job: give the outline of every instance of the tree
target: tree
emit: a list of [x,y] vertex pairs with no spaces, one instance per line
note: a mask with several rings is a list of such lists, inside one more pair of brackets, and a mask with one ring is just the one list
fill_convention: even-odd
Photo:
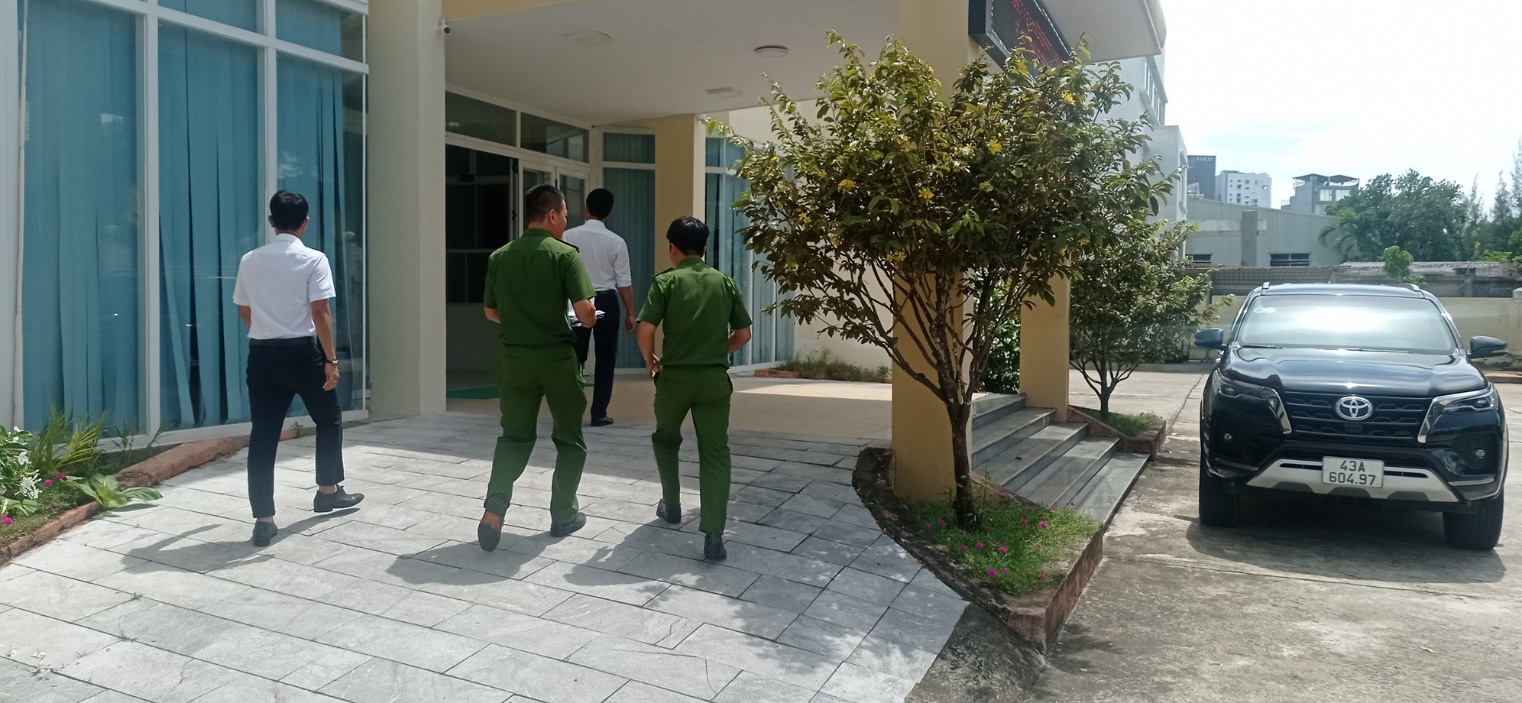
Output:
[[1384,263],[1383,268],[1386,275],[1393,283],[1415,283],[1420,282],[1421,278],[1411,273],[1411,266],[1415,259],[1413,255],[1397,246],[1393,245],[1384,250],[1382,255]]
[[1339,223],[1322,232],[1323,241],[1333,239],[1340,250],[1353,260],[1376,260],[1387,247],[1394,245],[1409,251],[1420,261],[1454,261],[1466,255],[1460,240],[1466,231],[1466,202],[1461,187],[1450,181],[1439,181],[1411,170],[1397,177],[1386,173],[1376,177],[1330,208],[1328,213],[1339,218]]
[[1079,275],[1073,282],[1070,366],[1081,372],[1086,383],[1098,395],[1101,416],[1109,415],[1112,392],[1143,363],[1161,361],[1176,354],[1184,339],[1213,319],[1222,304],[1205,305],[1211,290],[1210,277],[1192,271],[1176,252],[1193,228],[1181,223],[1149,223],[1141,212],[1110,243],[1079,256],[1076,262]]
[[1152,161],[1133,164],[1127,158],[1145,145],[1144,122],[1104,117],[1130,92],[1116,65],[1090,66],[1079,61],[1036,67],[1030,53],[1017,49],[1002,73],[976,61],[964,68],[948,95],[929,66],[890,38],[875,63],[831,32],[844,63],[819,81],[817,114],[806,118],[797,102],[774,83],[771,96],[771,141],[754,142],[714,124],[746,151],[735,167],[751,188],[736,204],[749,220],[742,233],[749,248],[766,256],[761,268],[788,295],[777,307],[797,320],[820,323],[826,333],[884,349],[902,374],[929,389],[944,404],[953,438],[953,455],[947,458],[955,479],[955,509],[963,525],[976,525],[967,434],[974,389],[979,388],[997,337],[1028,300],[1054,301],[1050,280],[1075,274],[1074,257],[1102,242],[1139,208],[1151,208],[1171,190]]

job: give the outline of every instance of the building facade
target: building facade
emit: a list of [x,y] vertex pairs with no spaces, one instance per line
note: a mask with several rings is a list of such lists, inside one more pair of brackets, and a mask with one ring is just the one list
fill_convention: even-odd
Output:
[[1187,172],[1190,157],[1179,126],[1166,124],[1168,99],[1164,84],[1164,55],[1128,59],[1120,62],[1123,78],[1135,88],[1130,97],[1111,111],[1112,115],[1134,119],[1145,117],[1151,126],[1148,131],[1150,140],[1146,148],[1136,156],[1136,160],[1157,160],[1164,176],[1178,176],[1179,182],[1172,196],[1160,204],[1157,218],[1177,222],[1188,218]]
[[1185,255],[1194,265],[1216,267],[1327,267],[1342,263],[1344,258],[1329,241],[1322,241],[1321,233],[1338,222],[1334,217],[1205,200],[1191,202],[1191,220],[1198,228],[1185,243]]
[[1263,208],[1271,208],[1272,177],[1265,173],[1249,173],[1230,170],[1223,170],[1216,177],[1216,200],[1232,204]]
[[1217,200],[1216,181],[1217,157],[1212,155],[1188,155],[1188,169],[1187,184],[1190,197]]
[[1307,174],[1294,178],[1294,194],[1284,209],[1300,212],[1316,214],[1326,214],[1327,210],[1337,202],[1349,196],[1359,185],[1359,179],[1344,175],[1326,176],[1318,174]]
[[[778,294],[735,235],[743,224],[730,205],[745,186],[729,169],[737,154],[705,132],[703,115],[726,121],[748,136],[765,137],[766,114],[754,108],[774,79],[802,99],[839,59],[823,35],[830,27],[874,53],[882,37],[896,34],[947,81],[962,65],[1028,36],[1051,52],[1086,42],[1096,61],[1157,55],[1166,34],[1159,0],[776,0],[758,4],[687,0],[0,0],[0,54],[22,59],[0,73],[0,310],[0,422],[35,427],[57,409],[142,437],[163,430],[165,442],[247,432],[246,339],[230,297],[239,257],[266,240],[265,202],[280,187],[304,193],[313,207],[307,245],[322,249],[334,264],[342,400],[348,419],[441,412],[451,385],[483,383],[497,356],[495,334],[479,312],[485,256],[522,226],[521,193],[538,183],[555,183],[575,202],[591,188],[608,187],[618,198],[610,226],[629,242],[638,305],[650,276],[670,265],[660,233],[677,216],[699,214],[716,229],[710,260],[740,282],[756,320],[756,340],[734,362],[751,365],[786,358],[819,335],[764,311]],[[1032,405],[1066,408],[1066,289],[1058,289],[1058,304],[1032,313],[1027,323],[1045,341],[1025,349]],[[938,462],[950,435],[923,430],[942,408],[910,385],[895,383],[895,426],[916,427]],[[619,361],[637,363],[632,342]]]

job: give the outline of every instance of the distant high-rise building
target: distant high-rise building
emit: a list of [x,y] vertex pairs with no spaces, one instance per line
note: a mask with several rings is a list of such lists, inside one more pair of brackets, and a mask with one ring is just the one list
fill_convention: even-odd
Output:
[[1325,214],[1330,206],[1351,194],[1359,185],[1359,179],[1343,175],[1326,176],[1318,174],[1307,174],[1295,178],[1294,182],[1295,192],[1285,209],[1315,214]]
[[1217,199],[1216,182],[1217,158],[1212,155],[1189,155],[1186,188],[1192,197],[1197,197],[1213,200]]
[[1234,204],[1265,208],[1272,208],[1270,197],[1272,180],[1267,173],[1248,173],[1230,170],[1224,170],[1217,175],[1215,180],[1216,200]]

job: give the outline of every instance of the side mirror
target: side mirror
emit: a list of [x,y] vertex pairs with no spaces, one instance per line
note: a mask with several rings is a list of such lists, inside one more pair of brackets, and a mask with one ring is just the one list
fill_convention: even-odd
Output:
[[1487,358],[1506,355],[1507,351],[1507,342],[1497,338],[1485,336],[1476,336],[1470,339],[1470,359]]
[[1217,328],[1213,328],[1199,331],[1194,335],[1194,345],[1198,347],[1210,349],[1224,349],[1224,330]]

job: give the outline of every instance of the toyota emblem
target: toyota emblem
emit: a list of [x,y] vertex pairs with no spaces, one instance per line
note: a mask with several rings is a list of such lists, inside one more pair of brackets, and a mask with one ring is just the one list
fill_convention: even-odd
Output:
[[1347,396],[1338,400],[1335,405],[1335,410],[1338,416],[1345,420],[1352,421],[1361,421],[1369,419],[1373,413],[1373,404],[1365,398],[1357,396]]

